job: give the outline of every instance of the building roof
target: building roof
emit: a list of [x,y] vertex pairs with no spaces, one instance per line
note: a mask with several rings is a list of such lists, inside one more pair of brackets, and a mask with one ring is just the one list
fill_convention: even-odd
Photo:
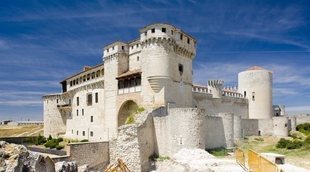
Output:
[[103,63],[101,63],[97,65],[92,67],[88,66],[84,66],[82,71],[81,71],[66,78],[62,81],[59,83],[61,83],[76,76],[81,74],[85,72],[88,72],[90,70],[101,66],[105,64]]
[[129,71],[128,71],[124,73],[119,75],[117,78],[118,79],[133,75],[137,75],[142,73],[140,69],[135,70]]
[[259,66],[253,66],[249,68],[248,67],[247,71],[250,70],[267,70]]

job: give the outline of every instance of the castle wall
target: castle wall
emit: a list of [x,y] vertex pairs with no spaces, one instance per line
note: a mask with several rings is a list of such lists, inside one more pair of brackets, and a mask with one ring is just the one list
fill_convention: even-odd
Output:
[[310,123],[310,115],[295,115],[296,119],[296,126],[300,124],[306,123]]
[[286,137],[288,136],[289,128],[288,129],[289,125],[289,121],[288,117],[273,117],[273,125],[274,123],[273,132],[274,130],[273,135],[282,137]]
[[194,108],[172,108],[168,110],[170,114],[166,115],[163,109],[153,112],[155,130],[157,143],[158,147],[158,151],[159,155],[166,155],[171,156],[179,150],[183,148],[199,148],[203,149],[205,148],[203,128],[204,112],[198,109]]
[[[67,119],[66,137],[81,140],[86,139],[92,141],[104,141],[108,140],[107,135],[108,137],[108,132],[104,125],[104,105],[103,107],[104,101],[104,88],[86,88],[76,92],[73,96],[71,102],[72,100],[72,109],[71,116]],[[87,105],[87,97],[90,93],[92,96],[92,105]],[[96,92],[98,95],[98,101],[96,104],[95,98]],[[79,105],[77,105],[77,97],[79,100]],[[91,120],[92,117],[92,122]]]
[[268,135],[273,135],[274,130],[273,125],[273,120],[271,119],[242,119],[241,123],[242,129],[242,135],[244,136],[261,135],[267,136]]
[[194,94],[193,92],[194,102],[194,106],[203,109],[205,109],[207,115],[216,115],[220,113],[233,113],[234,115],[241,116],[242,119],[248,118],[248,102],[246,99],[240,98],[228,97],[224,96],[221,98],[213,98],[208,94],[195,92]]
[[[66,130],[67,120],[67,114],[65,113],[61,113],[57,106],[58,105],[63,103],[63,101],[62,97],[58,94],[54,95],[43,96],[43,100],[44,121],[44,136],[47,137],[50,135],[53,137],[58,137],[58,135],[65,134]],[[58,104],[57,102],[58,100]]]

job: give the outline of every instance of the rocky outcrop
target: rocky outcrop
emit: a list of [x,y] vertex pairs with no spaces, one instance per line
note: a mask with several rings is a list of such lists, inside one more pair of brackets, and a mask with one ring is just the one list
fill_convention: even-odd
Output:
[[30,152],[27,150],[25,146],[13,144],[8,144],[7,142],[1,141],[0,142],[0,172],[23,172],[25,171],[30,172],[41,171],[50,172],[54,172],[55,170],[53,161],[48,157],[43,156],[36,153]]
[[75,161],[69,162],[62,161],[60,162],[55,163],[55,172],[78,172],[78,167]]

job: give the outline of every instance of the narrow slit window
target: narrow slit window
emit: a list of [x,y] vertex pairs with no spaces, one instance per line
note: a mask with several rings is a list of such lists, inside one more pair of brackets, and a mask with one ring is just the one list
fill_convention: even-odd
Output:
[[92,105],[92,94],[87,94],[87,105],[90,106]]
[[95,103],[98,103],[98,93],[95,93]]
[[91,120],[89,121],[93,122],[93,116],[91,116]]
[[252,101],[255,101],[255,92],[252,92]]
[[182,64],[179,64],[179,67],[178,67],[180,75],[184,74],[183,73],[183,69],[184,71],[183,66]]

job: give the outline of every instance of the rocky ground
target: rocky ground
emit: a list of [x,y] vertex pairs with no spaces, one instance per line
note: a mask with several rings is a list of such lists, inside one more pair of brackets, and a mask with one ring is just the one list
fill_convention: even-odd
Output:
[[2,141],[0,141],[0,172],[44,172],[77,172],[78,168],[75,162],[59,162],[55,164],[48,156],[43,156],[37,153],[35,153],[28,151],[26,147],[22,145],[10,144],[6,142]]
[[162,161],[157,161],[156,164],[156,172],[240,172],[244,171],[234,160],[230,159],[221,159],[217,158],[205,151],[201,149],[181,149],[179,152],[174,155],[171,159]]

